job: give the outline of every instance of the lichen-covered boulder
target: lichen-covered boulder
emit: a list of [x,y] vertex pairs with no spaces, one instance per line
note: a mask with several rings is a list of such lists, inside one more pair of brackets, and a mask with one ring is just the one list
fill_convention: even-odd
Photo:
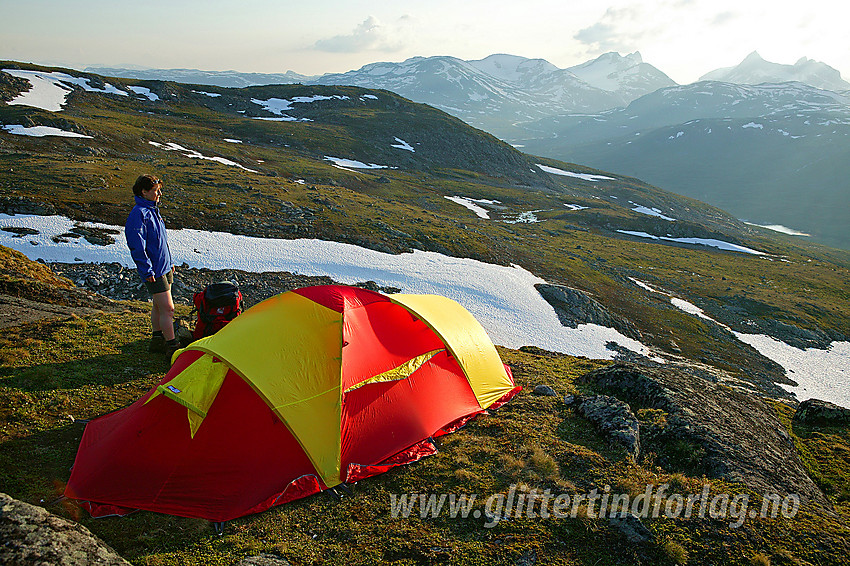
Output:
[[800,403],[793,417],[794,421],[801,424],[814,425],[846,425],[850,424],[850,409],[845,408],[826,401],[815,399],[809,399]]
[[112,549],[83,526],[61,518],[40,507],[17,500],[0,492],[0,564],[13,564],[17,566],[39,565],[66,566],[86,566],[93,565],[116,566],[130,566],[128,562],[121,557]]
[[602,395],[596,395],[584,399],[578,407],[578,412],[587,418],[601,431],[609,436],[614,442],[623,446],[634,459],[638,458],[640,451],[640,444],[639,421],[632,412],[628,404],[613,397]]

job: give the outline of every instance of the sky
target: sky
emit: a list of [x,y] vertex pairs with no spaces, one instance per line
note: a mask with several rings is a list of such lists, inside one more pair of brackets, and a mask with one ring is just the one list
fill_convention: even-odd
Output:
[[564,69],[613,50],[625,55],[639,50],[644,59],[683,85],[717,68],[735,66],[754,50],[770,62],[792,64],[803,56],[829,64],[850,81],[850,49],[845,22],[850,21],[850,3],[843,0],[805,0],[786,10],[773,0],[513,0],[396,0],[390,3],[383,0],[281,0],[150,0],[132,3],[110,0],[0,0],[0,59],[79,68],[90,66],[127,66],[279,73],[289,70],[306,75],[348,71],[377,61],[400,61],[415,56],[448,55],[472,61],[498,52],[545,60]]

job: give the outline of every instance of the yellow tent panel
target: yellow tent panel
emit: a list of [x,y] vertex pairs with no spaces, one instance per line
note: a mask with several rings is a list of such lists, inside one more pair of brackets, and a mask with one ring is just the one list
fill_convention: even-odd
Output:
[[401,306],[419,318],[441,338],[464,372],[476,397],[482,408],[487,408],[513,388],[513,383],[507,374],[495,348],[481,325],[467,310],[454,300],[439,295],[423,295],[396,294],[387,296],[391,301]]
[[239,316],[228,324],[228,330],[193,343],[188,349],[205,351],[220,358],[248,382],[289,427],[328,487],[338,484],[340,475],[340,405],[342,314],[295,293],[284,293],[266,300],[251,308],[251,316]]

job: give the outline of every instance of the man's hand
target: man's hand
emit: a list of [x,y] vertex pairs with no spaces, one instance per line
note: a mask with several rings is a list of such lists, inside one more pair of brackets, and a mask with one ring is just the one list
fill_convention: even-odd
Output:
[[155,276],[152,275],[145,280],[150,283],[154,283],[155,281]]

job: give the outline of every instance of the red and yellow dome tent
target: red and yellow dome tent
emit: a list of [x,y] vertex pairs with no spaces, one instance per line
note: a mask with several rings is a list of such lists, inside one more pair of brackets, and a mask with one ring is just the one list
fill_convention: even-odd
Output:
[[385,295],[354,287],[318,285],[281,294],[252,307],[214,335],[195,342],[176,356],[173,366],[160,383],[131,406],[88,422],[64,495],[80,501],[96,517],[141,509],[220,522],[260,511],[344,483],[354,482],[436,452],[431,438],[450,432],[486,409],[504,404],[519,390],[483,328],[460,304],[438,295]]

